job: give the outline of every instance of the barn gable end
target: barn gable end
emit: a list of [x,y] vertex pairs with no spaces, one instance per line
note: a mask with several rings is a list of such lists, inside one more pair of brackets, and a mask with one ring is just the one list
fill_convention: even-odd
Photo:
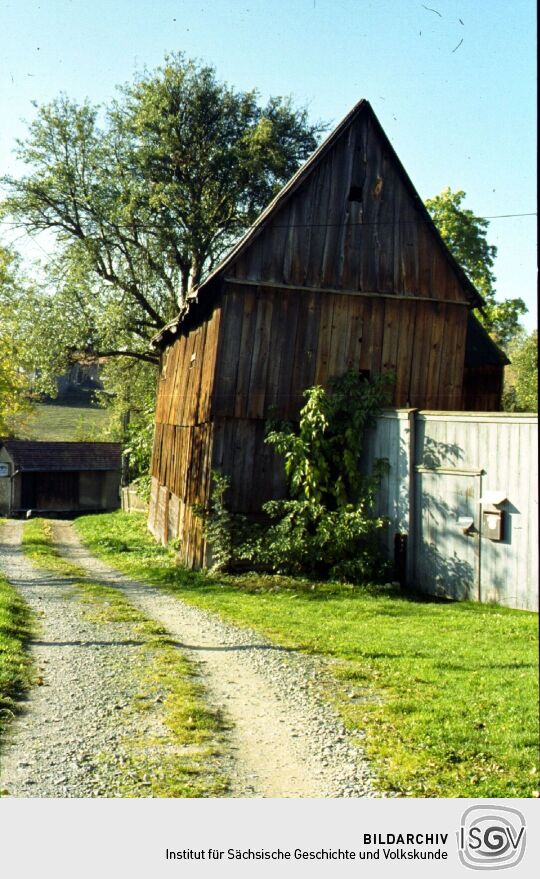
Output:
[[343,131],[332,135],[329,146],[305,166],[294,187],[279,198],[260,225],[260,230],[229,263],[224,276],[244,281],[270,282],[295,287],[400,295],[464,302],[479,301],[478,295],[449,254],[403,168],[368,104],[362,101]]

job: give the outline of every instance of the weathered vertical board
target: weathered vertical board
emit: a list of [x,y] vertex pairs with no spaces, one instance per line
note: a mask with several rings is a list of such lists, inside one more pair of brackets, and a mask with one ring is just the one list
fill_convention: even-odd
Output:
[[295,419],[302,405],[304,389],[316,384],[328,385],[329,379],[350,369],[364,370],[372,376],[391,370],[396,378],[393,405],[459,409],[461,405],[464,351],[462,336],[466,331],[467,310],[463,306],[398,298],[356,296],[347,294],[284,289],[279,287],[236,285],[232,282],[226,286],[221,319],[221,338],[217,359],[212,411],[215,418],[266,418],[270,409],[275,409],[278,416]]
[[210,407],[214,380],[214,376],[220,320],[220,309],[218,305],[214,310],[209,320],[188,333],[180,333],[173,344],[163,353],[160,377],[158,384],[156,410],[156,424],[191,425],[204,422],[211,417]]
[[[331,377],[352,369],[366,370],[372,377],[388,369],[396,374],[394,405],[460,406],[462,368],[451,350],[466,321],[466,311],[461,305],[451,306],[434,302],[360,296],[231,284],[226,287],[221,307],[208,322],[179,337],[170,351],[160,384],[152,473],[160,488],[151,504],[150,528],[165,543],[176,529],[186,538],[182,557],[191,562],[205,557],[200,521],[192,514],[193,504],[207,504],[211,469],[218,469],[231,478],[231,502],[234,509],[252,513],[266,500],[284,494],[284,479],[272,470],[272,454],[264,445],[264,427],[269,414],[297,420],[305,389],[315,384],[327,385]],[[176,499],[170,512],[160,487],[165,486]],[[212,448],[210,425],[215,427],[215,444]]]
[[276,208],[249,248],[242,252],[230,267],[229,276],[261,283],[271,281],[288,285],[410,295],[464,302],[468,299],[463,278],[459,277],[445,247],[436,233],[378,124],[368,115],[360,115],[318,162],[294,192]]
[[164,543],[181,536],[180,557],[185,564],[201,566],[205,563],[206,549],[203,538],[201,520],[194,515],[193,508],[197,504],[203,506],[208,502],[212,437],[211,407],[220,318],[220,309],[216,308],[208,321],[188,334],[181,334],[169,349],[162,365],[162,374],[159,382],[156,412],[156,426],[152,459],[152,483],[148,527],[157,539]]

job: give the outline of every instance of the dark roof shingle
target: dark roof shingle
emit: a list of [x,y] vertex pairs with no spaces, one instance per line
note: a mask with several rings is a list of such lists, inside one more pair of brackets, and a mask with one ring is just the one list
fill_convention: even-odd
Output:
[[10,439],[5,439],[2,444],[6,449],[12,458],[17,469],[24,471],[64,471],[119,470],[121,466],[121,443],[95,443],[73,442],[44,442]]

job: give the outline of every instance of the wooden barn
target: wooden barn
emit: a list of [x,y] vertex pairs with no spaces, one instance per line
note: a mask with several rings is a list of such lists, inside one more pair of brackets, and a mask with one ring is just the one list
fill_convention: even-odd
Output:
[[[229,254],[190,296],[178,317],[154,339],[162,354],[157,405],[149,528],[161,542],[180,537],[182,561],[198,567],[209,562],[200,522],[192,508],[207,503],[212,469],[231,477],[230,509],[254,514],[268,498],[282,496],[285,489],[282,467],[264,441],[265,422],[270,411],[282,418],[297,419],[305,389],[353,368],[373,377],[385,370],[395,371],[394,405],[429,409],[498,408],[504,357],[480,329],[470,310],[483,304],[479,294],[448,251],[367,101],[359,103],[288,183]],[[489,363],[490,393],[482,391],[482,352],[466,341],[471,332],[479,334],[487,349],[497,351],[499,364]]]

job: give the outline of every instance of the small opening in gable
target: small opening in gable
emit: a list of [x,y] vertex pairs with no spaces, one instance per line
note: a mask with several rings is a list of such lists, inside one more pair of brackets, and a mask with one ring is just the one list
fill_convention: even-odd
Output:
[[348,197],[348,202],[362,202],[362,187],[356,185],[352,185],[349,192]]

